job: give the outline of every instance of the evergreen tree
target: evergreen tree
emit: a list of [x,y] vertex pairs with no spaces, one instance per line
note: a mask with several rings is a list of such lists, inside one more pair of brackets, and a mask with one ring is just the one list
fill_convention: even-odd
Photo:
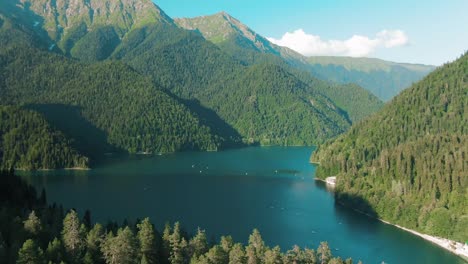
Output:
[[46,250],[46,255],[47,261],[54,263],[60,263],[60,261],[64,259],[64,251],[63,246],[61,242],[58,238],[54,238],[54,239],[51,243],[50,241]]
[[264,255],[264,264],[281,264],[283,263],[281,251],[279,247],[277,246],[271,249],[267,249]]
[[140,222],[142,223],[137,224],[138,231],[137,235],[139,242],[140,249],[139,256],[143,261],[144,258],[146,263],[156,263],[157,254],[157,250],[156,237],[154,228],[149,219],[150,218],[146,218]]
[[18,255],[17,264],[45,264],[45,260],[44,255],[42,250],[33,239],[29,239],[24,242],[24,243],[21,249],[19,250]]
[[85,247],[85,232],[84,227],[81,226],[78,215],[75,210],[71,210],[65,217],[63,221],[62,239],[64,243],[65,249],[71,258],[72,261],[74,262],[78,261]]
[[138,253],[137,240],[134,235],[130,228],[127,225],[124,229],[120,228],[115,236],[110,232],[106,237],[101,247],[102,252],[106,263],[109,264],[131,264],[138,263]]
[[246,252],[249,264],[260,264],[264,255],[265,249],[265,245],[260,233],[257,229],[254,229],[252,233],[249,237],[248,245],[246,249]]
[[209,263],[216,264],[227,264],[229,261],[229,257],[227,254],[220,245],[215,245],[205,254],[207,255],[205,255]]
[[104,229],[101,224],[97,223],[96,223],[93,228],[89,231],[86,237],[86,244],[87,250],[86,255],[89,255],[86,258],[93,262],[98,262],[102,257],[100,250],[101,245],[104,239],[105,235]]
[[229,264],[243,264],[247,262],[247,259],[245,253],[244,248],[241,243],[236,243],[232,248],[229,254]]
[[312,249],[305,248],[304,252],[305,260],[306,258],[305,264],[316,264],[317,262],[317,257],[316,252]]
[[320,245],[317,250],[317,253],[321,262],[321,264],[327,264],[331,257],[331,251],[327,242],[321,242]]
[[29,215],[27,220],[24,221],[24,229],[30,234],[34,236],[37,236],[42,229],[42,225],[40,220],[36,215],[35,211],[33,209]]
[[182,264],[187,262],[188,248],[188,244],[186,240],[182,235],[180,224],[181,223],[177,222],[174,225],[173,231],[169,238],[170,246],[170,255],[169,259],[172,264]]
[[191,255],[195,256],[196,257],[200,256],[204,254],[208,251],[208,244],[206,235],[205,231],[198,228],[197,233],[189,242],[190,249]]
[[220,241],[221,246],[226,253],[229,254],[234,244],[233,238],[230,236],[222,236],[221,239],[221,243]]

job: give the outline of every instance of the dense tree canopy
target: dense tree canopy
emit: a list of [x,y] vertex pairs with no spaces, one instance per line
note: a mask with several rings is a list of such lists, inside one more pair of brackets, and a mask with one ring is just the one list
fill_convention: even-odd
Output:
[[468,111],[466,107],[468,103],[468,53],[454,62],[442,66],[423,80],[393,99],[382,111],[361,123],[351,128],[349,132],[336,139],[320,146],[311,159],[320,164],[317,170],[317,177],[337,176],[337,197],[339,201],[368,212],[370,208],[381,218],[422,232],[465,242],[468,238],[468,176],[467,172],[468,132]]
[[83,168],[88,166],[88,158],[80,154],[72,147],[69,139],[67,139],[63,133],[52,128],[44,118],[44,117],[35,112],[17,107],[4,106],[0,106],[0,168],[9,169],[9,168],[30,169],[45,169],[61,167],[62,168],[73,168],[78,167]]

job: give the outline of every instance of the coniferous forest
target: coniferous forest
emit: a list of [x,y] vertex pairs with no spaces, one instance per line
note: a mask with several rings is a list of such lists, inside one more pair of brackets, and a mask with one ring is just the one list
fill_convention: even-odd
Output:
[[332,255],[330,247],[327,242],[321,242],[317,250],[295,246],[284,253],[278,246],[271,248],[266,246],[259,231],[255,229],[249,237],[246,245],[236,242],[229,236],[222,236],[218,242],[209,242],[205,231],[199,228],[194,234],[186,232],[180,223],[166,224],[163,230],[158,231],[148,218],[120,224],[114,222],[104,223],[93,223],[91,217],[92,212],[86,211],[81,218],[74,209],[68,210],[57,204],[48,205],[45,190],[38,196],[36,190],[14,175],[14,171],[1,171],[0,176],[2,183],[0,187],[0,263],[36,264],[47,263],[105,263],[109,264],[128,263],[198,263],[202,264],[255,263],[276,264],[280,263],[327,264],[353,264],[352,259],[343,260]]
[[[158,183],[149,177],[168,168],[144,169],[138,155],[167,154],[188,151],[214,151],[253,146],[319,146],[310,159],[317,164],[316,177],[322,179],[331,176],[337,177],[332,214],[339,229],[347,216],[339,211],[342,205],[379,219],[427,234],[460,242],[468,241],[468,118],[468,52],[453,62],[437,68],[425,65],[397,63],[365,58],[307,57],[260,35],[225,12],[193,19],[172,19],[151,0],[1,0],[0,5],[0,263],[109,263],[208,264],[227,263],[269,264],[290,263],[351,264],[353,260],[334,257],[327,242],[320,243],[313,249],[295,246],[288,250],[268,246],[256,228],[243,244],[226,235],[210,242],[204,229],[184,230],[183,223],[171,223],[158,230],[149,219],[101,223],[94,222],[90,211],[81,212],[58,204],[49,204],[44,190],[40,193],[16,175],[15,171],[98,168],[131,156],[133,173],[117,167],[120,176],[143,171],[146,177],[132,191],[142,193],[157,185],[166,187],[165,176]],[[266,184],[286,183],[296,189],[294,195],[306,195],[304,190],[319,190],[310,176],[286,165],[274,163],[275,168],[248,171],[239,167],[225,173],[227,178],[242,181],[239,193],[233,188],[233,197],[245,198],[249,186],[254,186],[255,195],[264,186],[248,185],[265,175],[277,177]],[[260,205],[267,215],[280,212],[287,222],[303,221],[304,208],[286,208],[273,197]],[[169,176],[199,175],[211,179],[213,165],[185,159],[191,164]],[[401,45],[385,30],[368,39],[370,51]],[[246,157],[265,157],[255,152],[245,152]],[[129,188],[123,180],[118,195]],[[151,164],[167,162],[166,155]],[[320,36],[307,36],[320,42]],[[309,235],[318,233],[312,226]],[[404,33],[396,31],[395,35],[406,37]],[[406,90],[401,89],[419,79]]]
[[[0,67],[1,71],[0,90],[1,104],[21,107],[41,114],[52,128],[62,133],[76,153],[88,159],[88,163],[78,165],[94,166],[105,153],[166,153],[190,150],[209,151],[248,145],[313,145],[334,137],[346,131],[352,124],[381,108],[382,102],[370,93],[355,85],[340,85],[316,79],[311,75],[293,67],[278,59],[264,59],[261,63],[247,65],[195,33],[180,28],[150,1],[146,0],[137,9],[126,13],[135,18],[132,25],[121,16],[124,11],[116,11],[114,15],[86,17],[71,16],[59,7],[51,13],[45,13],[40,2],[26,3],[5,2],[0,4]],[[42,169],[60,168],[65,165],[60,162],[39,163],[29,168]],[[101,3],[92,3],[98,8],[102,8]],[[89,8],[86,3],[81,3],[84,9]],[[131,1],[125,5],[137,5]],[[127,7],[115,5],[117,9]],[[2,164],[6,168],[12,164]]]
[[[339,201],[383,219],[421,232],[464,242],[468,237],[468,200],[467,183],[468,178],[466,173],[468,145],[467,139],[468,125],[467,115],[468,93],[468,54],[464,54],[457,60],[441,67],[420,82],[414,85],[392,100],[383,110],[350,129],[350,131],[334,140],[320,146],[316,153],[312,155],[312,160],[320,164],[317,170],[317,177],[337,176],[338,187],[336,197]],[[373,212],[369,211],[369,203]]]

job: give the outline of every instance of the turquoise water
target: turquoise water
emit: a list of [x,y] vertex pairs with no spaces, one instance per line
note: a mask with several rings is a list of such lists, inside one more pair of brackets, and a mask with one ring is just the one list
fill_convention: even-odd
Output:
[[438,263],[465,263],[463,260],[424,240],[394,227],[377,221],[335,204],[333,196],[322,183],[314,180],[315,167],[308,162],[313,147],[253,147],[219,152],[182,153],[151,157],[135,157],[112,160],[101,166],[90,171],[50,171],[23,176],[37,187],[46,189],[49,202],[61,203],[67,208],[76,208],[81,214],[87,209],[91,210],[93,220],[103,222],[110,220],[122,221],[126,218],[132,220],[149,216],[161,231],[165,222],[180,221],[189,233],[194,233],[197,227],[205,228],[210,238],[217,239],[222,235],[230,234],[238,241],[246,242],[253,228],[258,228],[267,244],[280,246],[284,251],[296,244],[302,247],[316,248],[321,241],[328,241],[335,255],[361,260],[365,263]]

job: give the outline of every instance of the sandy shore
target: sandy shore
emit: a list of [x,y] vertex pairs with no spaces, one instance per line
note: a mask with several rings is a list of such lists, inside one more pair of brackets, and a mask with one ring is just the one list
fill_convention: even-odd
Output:
[[420,233],[416,231],[397,225],[381,219],[377,219],[384,223],[389,224],[418,236],[439,246],[461,257],[466,261],[468,261],[468,245],[458,242],[447,239],[429,235]]

